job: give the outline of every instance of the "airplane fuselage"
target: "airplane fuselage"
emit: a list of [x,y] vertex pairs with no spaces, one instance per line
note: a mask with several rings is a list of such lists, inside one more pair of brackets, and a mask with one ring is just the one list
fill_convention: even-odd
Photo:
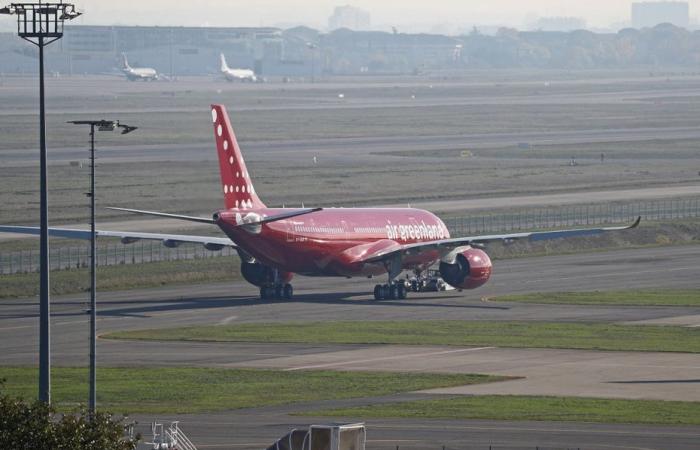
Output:
[[154,69],[148,68],[125,68],[127,69],[122,69],[124,73],[130,81],[145,80],[154,80],[158,77],[157,73]]
[[[282,271],[311,276],[368,276],[386,273],[385,264],[360,264],[365,255],[384,250],[389,251],[397,246],[449,238],[449,231],[443,222],[435,215],[427,211],[408,208],[341,208],[325,209],[315,213],[247,228],[236,225],[283,213],[290,209],[268,208],[260,210],[229,209],[217,212],[217,224],[233,242],[259,262]],[[441,258],[438,252],[425,251],[402,259],[402,268],[421,266],[428,267]]]
[[223,73],[225,77],[229,81],[240,81],[255,82],[257,81],[257,77],[253,71],[248,69],[224,69]]

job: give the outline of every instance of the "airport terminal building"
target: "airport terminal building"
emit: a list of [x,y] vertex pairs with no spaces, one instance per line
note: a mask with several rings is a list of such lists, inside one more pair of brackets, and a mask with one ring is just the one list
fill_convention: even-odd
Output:
[[[285,30],[270,27],[248,28],[179,27],[107,26],[66,25],[64,38],[47,49],[47,71],[62,74],[117,74],[121,64],[120,54],[125,52],[132,67],[154,67],[158,73],[170,76],[218,74],[219,68],[219,53],[224,53],[230,67],[254,69],[261,76],[307,77],[312,75],[365,73],[369,71],[390,73],[414,71],[427,65],[441,66],[452,61],[457,40],[448,36],[396,34],[377,32],[359,32],[341,29],[324,35],[306,26]],[[26,45],[13,33],[3,33],[0,39],[0,72],[7,74],[36,73],[38,61],[36,48]]]
[[[98,74],[120,75],[121,53],[126,54],[131,67],[147,67],[166,77],[219,75],[221,52],[225,55],[230,68],[253,69],[258,76],[299,79],[338,75],[386,75],[432,73],[447,76],[462,69],[518,68],[591,69],[649,67],[696,67],[700,62],[700,34],[669,24],[661,24],[651,28],[623,29],[616,33],[597,33],[581,30],[567,32],[521,31],[503,28],[493,35],[481,34],[477,29],[459,36],[373,31],[355,31],[344,28],[325,33],[303,26],[287,29],[267,27],[159,27],[66,25],[64,38],[47,48],[46,70],[50,73],[65,75]],[[0,75],[36,74],[38,69],[38,50],[12,33],[2,33],[0,37]]]

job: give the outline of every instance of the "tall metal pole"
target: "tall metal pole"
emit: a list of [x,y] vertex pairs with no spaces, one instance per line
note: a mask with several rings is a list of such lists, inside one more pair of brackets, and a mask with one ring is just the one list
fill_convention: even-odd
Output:
[[89,412],[92,419],[96,410],[96,241],[95,218],[95,124],[91,124],[91,132],[90,130],[91,144],[90,163],[91,171],[90,179],[91,219],[91,269],[90,308],[91,312],[90,321],[90,352],[89,397]]
[[68,123],[83,125],[90,125],[90,190],[87,194],[90,198],[90,225],[91,229],[90,244],[91,249],[90,254],[90,317],[89,358],[89,388],[88,411],[90,419],[95,418],[96,406],[96,289],[96,267],[97,263],[95,206],[96,202],[96,182],[95,173],[96,169],[95,146],[95,131],[109,131],[119,128],[122,134],[126,134],[138,128],[123,124],[118,121],[96,120],[80,120],[78,121],[69,121]]
[[0,9],[1,15],[17,15],[17,29],[19,37],[38,46],[39,50],[40,115],[40,270],[40,284],[39,301],[40,305],[39,368],[39,400],[48,404],[51,398],[50,385],[50,316],[49,281],[48,196],[45,106],[44,71],[44,47],[63,37],[63,25],[65,20],[71,20],[81,15],[80,11],[76,13],[74,4],[60,2],[43,2],[13,3]]
[[46,135],[45,112],[44,71],[44,38],[40,36],[38,40],[39,55],[40,103],[40,363],[39,386],[39,400],[45,403],[50,403],[51,394],[50,389],[50,310],[49,287],[49,253],[48,230],[48,200]]

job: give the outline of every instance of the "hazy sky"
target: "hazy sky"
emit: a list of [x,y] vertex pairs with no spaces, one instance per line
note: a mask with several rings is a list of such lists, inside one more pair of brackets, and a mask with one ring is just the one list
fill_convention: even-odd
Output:
[[[628,20],[631,0],[394,0],[353,0],[349,1],[315,0],[294,1],[290,0],[199,0],[188,2],[165,0],[73,0],[85,12],[85,16],[75,22],[88,24],[219,26],[271,26],[281,24],[305,24],[320,28],[326,26],[328,17],[335,6],[349,4],[369,10],[373,25],[383,26],[416,27],[426,28],[431,25],[446,24],[458,25],[462,24],[505,25],[521,28],[528,22],[539,16],[573,16],[583,18],[590,27],[603,27]],[[690,0],[691,16],[697,16],[699,0]],[[1,21],[7,26],[8,18]]]

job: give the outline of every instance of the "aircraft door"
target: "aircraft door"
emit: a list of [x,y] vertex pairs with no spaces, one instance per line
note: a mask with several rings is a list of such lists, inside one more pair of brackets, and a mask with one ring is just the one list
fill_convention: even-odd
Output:
[[294,242],[295,238],[295,227],[297,224],[297,222],[293,220],[288,220],[286,221],[287,227],[286,225],[287,230],[286,235],[286,241],[289,243]]

